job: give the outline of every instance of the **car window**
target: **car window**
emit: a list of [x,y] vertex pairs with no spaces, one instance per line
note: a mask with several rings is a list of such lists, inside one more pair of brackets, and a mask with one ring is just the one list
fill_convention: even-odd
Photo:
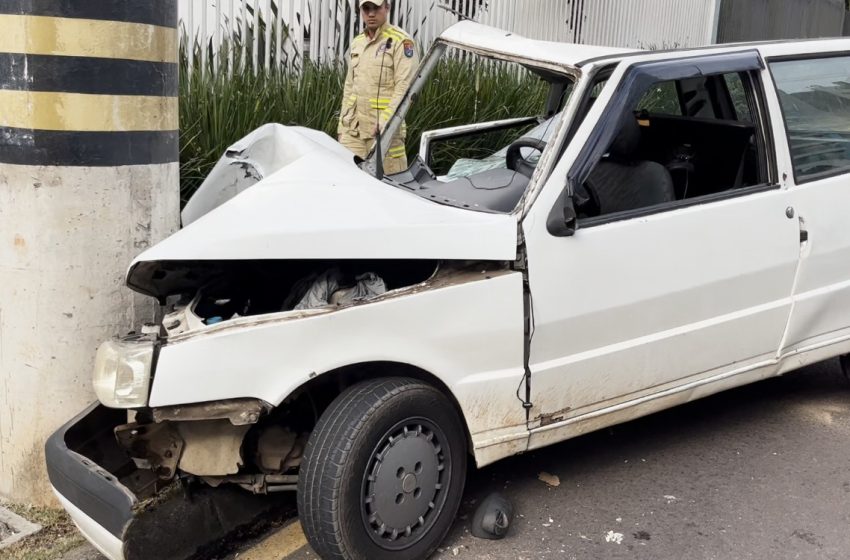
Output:
[[637,110],[651,113],[681,116],[683,114],[677,90],[675,81],[660,82],[649,89],[638,104]]
[[828,58],[774,62],[769,65],[777,87],[790,146],[796,180],[800,183],[834,175],[850,172],[850,57],[832,57]]
[[[492,60],[484,56],[450,47],[434,69],[407,116],[408,142],[409,146],[418,146],[424,131],[463,125],[481,124],[502,119],[543,116],[550,85],[531,70],[517,63]],[[468,160],[487,160],[503,147],[520,137],[537,123],[519,128],[500,129],[495,131],[485,130],[475,133],[432,142],[431,161],[426,162],[438,176],[446,175],[459,161],[462,165]],[[505,164],[503,157],[498,160],[503,168]]]
[[588,179],[578,188],[579,218],[586,219],[630,212],[652,208],[661,211],[701,198],[727,193],[731,196],[744,192],[743,188],[767,184],[767,161],[758,118],[754,120],[749,103],[757,94],[753,86],[756,76],[731,72],[689,78],[678,81],[659,81],[629,96],[640,100],[633,106],[625,107],[614,139],[590,172]]
[[737,120],[747,121],[752,122],[752,115],[749,107],[743,82],[740,74],[736,73],[724,74],[724,80],[735,110]]

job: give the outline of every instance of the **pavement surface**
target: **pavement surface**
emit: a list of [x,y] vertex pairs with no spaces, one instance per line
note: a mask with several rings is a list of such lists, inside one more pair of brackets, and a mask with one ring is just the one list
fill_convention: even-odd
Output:
[[[502,462],[470,474],[461,511],[449,536],[434,559],[652,559],[724,560],[767,559],[843,560],[850,557],[850,390],[835,359],[782,377],[728,392]],[[308,548],[296,519],[221,559],[234,560],[315,560],[318,556]],[[517,515],[506,539],[499,541],[476,540],[469,533],[469,524],[477,504],[493,491],[500,491],[513,502]],[[96,560],[98,554],[78,555],[73,560]],[[557,487],[540,481],[541,472],[552,483],[557,476]]]

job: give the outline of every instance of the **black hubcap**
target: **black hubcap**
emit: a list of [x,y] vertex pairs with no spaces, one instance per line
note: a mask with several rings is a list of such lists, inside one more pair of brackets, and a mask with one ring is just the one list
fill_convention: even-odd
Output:
[[370,457],[363,483],[362,515],[369,534],[373,541],[386,550],[400,550],[415,544],[432,527],[445,503],[450,477],[451,456],[442,431],[426,419],[409,419],[399,423],[388,431],[381,439]]

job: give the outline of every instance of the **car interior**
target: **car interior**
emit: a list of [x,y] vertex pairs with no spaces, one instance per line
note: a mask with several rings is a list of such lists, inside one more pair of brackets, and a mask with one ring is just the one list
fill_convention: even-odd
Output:
[[619,129],[605,154],[595,165],[588,178],[579,188],[579,218],[585,218],[635,210],[666,203],[695,198],[764,183],[756,125],[753,121],[744,84],[746,76],[721,74],[655,84],[636,106],[625,112],[619,123]]
[[[695,198],[764,183],[766,179],[757,127],[751,116],[749,78],[745,72],[704,76],[655,84],[645,94],[638,104],[625,112],[618,125],[619,130],[606,152],[594,166],[587,180],[576,188],[578,218],[591,218]],[[486,158],[459,160],[446,175],[438,176],[418,157],[408,170],[389,178],[394,182],[436,202],[479,211],[507,213],[515,208],[526,189],[562,107],[551,104],[530,130],[526,127],[512,143]],[[605,77],[601,77],[581,111],[586,115],[605,83]]]

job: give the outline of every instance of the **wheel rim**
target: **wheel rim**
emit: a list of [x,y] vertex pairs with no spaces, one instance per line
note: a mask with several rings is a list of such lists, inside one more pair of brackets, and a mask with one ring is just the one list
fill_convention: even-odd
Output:
[[374,543],[387,550],[399,550],[412,546],[426,535],[439,517],[445,505],[451,478],[451,453],[442,430],[428,420],[421,418],[411,418],[398,423],[385,433],[371,454],[364,477],[362,487],[361,513],[367,532]]

